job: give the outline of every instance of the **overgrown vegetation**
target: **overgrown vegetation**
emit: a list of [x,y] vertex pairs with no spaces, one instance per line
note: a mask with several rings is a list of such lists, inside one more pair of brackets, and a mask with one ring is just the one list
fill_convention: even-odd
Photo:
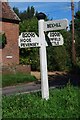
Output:
[[2,104],[3,106],[2,105],[3,114],[2,114],[4,119],[7,118],[20,118],[18,119],[22,118],[37,119],[41,118],[42,119],[52,118],[52,119],[56,118],[55,119],[61,118],[61,120],[64,118],[68,118],[72,119],[76,120],[75,119],[80,117],[80,106],[79,102],[80,96],[79,91],[80,93],[80,88],[71,86],[69,83],[66,87],[59,89],[51,89],[50,92],[50,96],[49,100],[46,101],[46,100],[41,99],[41,94],[40,92],[28,94],[24,94],[8,96],[3,96]]
[[5,33],[0,33],[0,48],[4,48],[7,43]]
[[2,75],[2,87],[14,85],[16,85],[20,83],[24,83],[33,82],[37,80],[35,77],[29,74],[18,73],[14,74],[10,74],[4,75],[6,74]]

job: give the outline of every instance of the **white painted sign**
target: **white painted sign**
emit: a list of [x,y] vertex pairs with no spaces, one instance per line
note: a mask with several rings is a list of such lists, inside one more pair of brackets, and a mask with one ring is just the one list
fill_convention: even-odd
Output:
[[63,43],[63,38],[61,34],[59,33],[61,32],[50,32],[49,31],[48,36],[53,47],[54,46],[58,46],[63,45],[64,41]]
[[37,35],[33,32],[25,32],[21,33],[21,35],[19,37],[19,41],[18,39],[19,45],[19,47],[22,48],[35,47],[40,47],[40,40],[38,36],[37,38]]
[[58,20],[48,21],[44,22],[44,31],[48,31],[57,30],[67,29],[68,25],[68,20],[66,19],[62,20]]
[[14,57],[12,56],[6,56],[6,58],[7,58],[10,59],[8,58],[12,59]]

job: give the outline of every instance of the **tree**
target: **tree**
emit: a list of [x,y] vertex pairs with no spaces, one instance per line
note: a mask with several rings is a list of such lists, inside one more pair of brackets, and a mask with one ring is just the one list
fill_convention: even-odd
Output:
[[[38,48],[23,48],[25,49],[20,49],[20,63],[23,64],[30,64],[33,71],[34,70],[39,70],[39,52]],[[36,32],[34,33],[38,34],[38,21],[36,17],[31,18],[33,19],[24,20],[24,21],[20,23],[20,33],[23,32]]]
[[33,6],[30,7],[28,6],[27,10],[22,11],[24,12],[19,12],[19,9],[17,7],[13,7],[14,12],[18,15],[21,20],[22,21],[30,19],[32,19],[35,15],[37,11],[36,12]]
[[[77,63],[80,68],[80,11],[77,11],[74,17],[75,17],[74,21],[75,35],[75,40],[76,54],[76,65]],[[70,32],[72,28],[72,23],[71,21],[70,28]]]
[[[74,17],[75,18],[74,21],[75,33],[76,31],[80,32],[80,11],[77,11]],[[72,28],[72,22],[71,20],[70,29],[71,31]]]
[[[63,46],[55,47],[50,47],[52,46],[47,47],[48,65],[48,70],[52,71],[57,70],[66,70],[70,69],[72,65],[71,60],[71,33],[70,31],[62,30],[60,31],[59,31],[62,35],[64,39],[64,44]],[[26,11],[24,11],[21,13],[19,13],[21,16],[22,21],[20,23],[20,33],[23,32],[35,32],[38,36],[38,21],[36,17],[38,13],[39,12],[35,11],[34,7],[28,7]],[[20,49],[20,63],[23,64],[31,64],[32,70],[39,70],[39,62],[40,64],[39,55],[39,49],[37,48],[27,48],[23,49]],[[47,15],[45,21],[48,20],[48,19]],[[44,34],[47,36],[47,32]],[[47,38],[46,36],[46,41],[47,39]],[[76,37],[78,37],[77,35]]]
[[31,18],[33,18],[35,14],[35,10],[33,6],[31,6]]
[[70,70],[72,66],[71,59],[71,51],[70,53],[71,49],[71,36],[70,32],[65,30],[63,30],[59,31],[61,30],[57,31],[61,33],[63,37],[64,43],[62,46],[55,47],[51,46],[47,47],[47,51],[48,61],[48,70],[52,71],[57,70],[63,71],[66,70],[64,71]]
[[80,11],[78,11],[75,16],[75,33],[76,45],[76,51],[77,59],[79,59],[78,62],[80,59]]
[[38,21],[36,17],[34,17],[31,19],[25,20],[20,23],[20,33],[23,32],[35,32],[37,35],[38,31]]
[[[75,31],[76,35],[80,37],[80,33],[79,35],[80,31],[80,11],[78,11],[75,16]],[[78,41],[79,41],[79,40],[78,39]]]
[[19,16],[20,15],[19,10],[17,7],[13,7],[13,11]]
[[19,13],[19,18],[20,16],[21,21],[27,20],[28,19],[26,10],[24,11]]
[[[37,35],[38,31],[38,21],[36,17],[35,16],[35,12],[36,14],[34,7],[32,6],[30,7],[28,7],[27,10],[23,11],[24,12],[19,12],[19,9],[14,7],[13,9],[16,14],[20,17],[21,21],[19,25],[20,25],[20,33],[23,32],[30,32],[28,31],[32,32],[35,32]],[[20,49],[20,63],[23,64],[31,64],[33,70],[37,68],[38,69],[37,65],[38,66],[39,66],[39,62],[37,61],[39,61],[38,50],[37,48],[27,48],[23,49]]]

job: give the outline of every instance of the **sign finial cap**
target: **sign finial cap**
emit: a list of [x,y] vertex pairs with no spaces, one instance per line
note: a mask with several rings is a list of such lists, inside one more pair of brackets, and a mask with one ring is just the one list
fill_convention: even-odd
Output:
[[43,19],[47,18],[45,17],[47,16],[43,13],[42,12],[38,13],[36,17],[37,17],[38,20]]

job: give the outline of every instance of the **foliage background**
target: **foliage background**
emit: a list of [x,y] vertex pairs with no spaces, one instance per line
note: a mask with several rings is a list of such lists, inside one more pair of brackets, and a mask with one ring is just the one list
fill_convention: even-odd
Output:
[[0,33],[0,48],[4,48],[7,43],[5,33]]
[[[67,30],[63,30],[59,31],[62,35],[64,39],[64,45],[62,46],[57,47],[53,47],[51,46],[47,47],[47,54],[48,70],[51,71],[57,70],[60,71],[69,71],[74,68],[72,60],[72,30],[71,32],[72,26],[72,21],[70,24],[70,30],[66,31]],[[35,32],[38,36],[38,21],[36,17],[38,13],[39,12],[35,10],[33,6],[29,7],[28,6],[27,10],[23,11],[24,12],[19,12],[19,9],[14,7],[13,9],[20,18],[21,19],[20,26],[20,33],[22,32],[26,32],[30,31],[31,32]],[[31,64],[31,69],[34,70],[39,70],[40,68],[39,50],[38,48],[27,48],[25,49],[20,49],[20,63],[23,64]],[[79,50],[80,46],[80,11],[77,11],[74,17],[75,17],[75,39],[76,43],[75,41],[76,53],[76,67],[77,65],[79,69],[80,67],[80,48]],[[47,36],[48,33],[45,33],[46,39],[48,39]],[[47,15],[45,20],[49,20],[48,19]]]

